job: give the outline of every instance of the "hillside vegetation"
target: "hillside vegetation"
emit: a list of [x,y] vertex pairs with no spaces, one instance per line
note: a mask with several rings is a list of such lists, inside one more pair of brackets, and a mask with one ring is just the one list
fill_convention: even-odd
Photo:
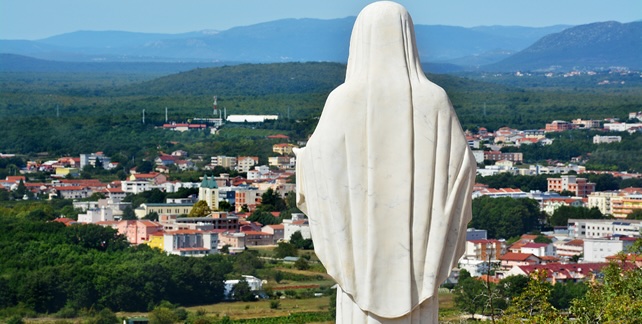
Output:
[[[167,149],[169,144],[203,149],[202,154],[250,154],[265,144],[265,133],[236,140],[225,135],[229,128],[224,127],[218,136],[203,132],[176,133],[155,128],[165,123],[165,108],[168,112],[168,121],[182,122],[198,117],[212,117],[212,96],[218,96],[218,107],[229,114],[276,114],[282,118],[277,122],[260,125],[246,125],[289,135],[295,140],[305,139],[313,130],[329,92],[344,81],[345,65],[334,63],[285,63],[279,64],[240,65],[198,69],[153,79],[135,74],[23,73],[0,73],[0,115],[5,123],[0,130],[0,147],[4,153],[34,154],[40,152],[52,154],[73,154],[102,151],[110,155],[121,153],[126,157],[143,156],[147,150]],[[448,92],[464,128],[473,129],[483,126],[491,130],[504,126],[524,129],[541,128],[552,119],[626,117],[628,112],[641,110],[642,91],[639,87],[595,89],[560,86],[544,89],[516,88],[446,75],[429,75],[430,79],[441,86]],[[142,124],[142,110],[145,110],[146,123]]]

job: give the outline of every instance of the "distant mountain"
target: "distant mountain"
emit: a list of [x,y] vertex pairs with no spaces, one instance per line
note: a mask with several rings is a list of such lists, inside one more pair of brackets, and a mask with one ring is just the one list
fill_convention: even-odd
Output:
[[[339,19],[324,20],[316,19],[286,19],[235,28],[223,31],[206,31],[177,34],[134,33],[118,31],[82,31],[55,36],[36,41],[16,41],[0,40],[0,53],[11,53],[49,60],[115,62],[139,61],[156,62],[212,62],[237,61],[254,63],[322,61],[345,62],[348,54],[349,39],[355,16]],[[468,28],[448,26],[415,25],[416,33],[421,60],[425,63],[444,63],[475,66],[503,59],[505,55],[490,55],[486,53],[512,53],[523,49],[549,33],[561,31],[569,26],[556,26],[540,28],[500,26]],[[482,61],[467,58],[484,57]]]
[[[117,73],[148,73],[156,75],[160,75],[176,73],[190,70],[198,68],[213,67],[224,65],[224,63],[192,62],[179,63],[175,62],[67,62],[43,60],[25,56],[12,54],[0,54],[0,72],[72,72],[77,73],[81,72],[92,73],[102,72]],[[237,62],[228,62],[225,64],[240,64]]]
[[544,37],[529,47],[497,63],[482,67],[482,69],[492,71],[535,71],[606,68],[616,66],[638,70],[642,69],[642,22],[621,23],[610,21],[577,26]]

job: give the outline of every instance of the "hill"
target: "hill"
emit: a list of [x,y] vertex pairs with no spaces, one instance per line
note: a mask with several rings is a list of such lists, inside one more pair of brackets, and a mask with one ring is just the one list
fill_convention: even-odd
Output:
[[[235,61],[255,63],[323,61],[346,62],[350,35],[355,17],[325,20],[317,19],[285,19],[247,26],[236,27],[223,31],[203,31],[179,34],[136,33],[117,31],[80,31],[51,37],[35,41],[0,40],[0,47],[3,53],[17,54],[48,60],[118,62],[218,62]],[[564,29],[569,26],[556,26],[539,28],[502,26],[467,28],[450,26],[415,25],[420,56],[423,62],[453,63],[448,60],[481,55],[499,50],[509,53],[524,49],[543,36]],[[483,62],[494,62],[506,55]]]
[[529,47],[497,63],[486,66],[481,69],[492,71],[546,71],[580,69],[601,69],[615,66],[638,70],[642,69],[642,22],[621,23],[610,21],[577,26],[544,37]]

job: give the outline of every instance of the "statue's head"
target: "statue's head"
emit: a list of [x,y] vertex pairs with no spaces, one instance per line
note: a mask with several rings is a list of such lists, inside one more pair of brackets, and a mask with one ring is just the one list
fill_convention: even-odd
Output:
[[410,69],[420,68],[418,54],[416,48],[413,23],[409,13],[402,5],[391,1],[379,1],[368,5],[361,11],[356,20],[352,31],[346,79],[355,73],[359,73],[373,66],[398,65],[403,64]]

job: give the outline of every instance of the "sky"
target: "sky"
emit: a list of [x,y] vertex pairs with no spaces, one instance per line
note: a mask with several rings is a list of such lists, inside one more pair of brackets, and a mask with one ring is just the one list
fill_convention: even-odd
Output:
[[[206,30],[225,30],[233,27],[244,26],[286,18],[307,18],[330,19],[354,16],[372,0],[134,0],[0,0],[0,39],[17,39],[36,40],[60,34],[82,30],[102,31],[109,30],[155,33],[179,33]],[[555,25],[574,25],[613,20],[625,23],[642,19],[642,0],[419,0],[398,0],[410,13],[415,24],[460,26],[465,27],[497,25],[541,27]]]

